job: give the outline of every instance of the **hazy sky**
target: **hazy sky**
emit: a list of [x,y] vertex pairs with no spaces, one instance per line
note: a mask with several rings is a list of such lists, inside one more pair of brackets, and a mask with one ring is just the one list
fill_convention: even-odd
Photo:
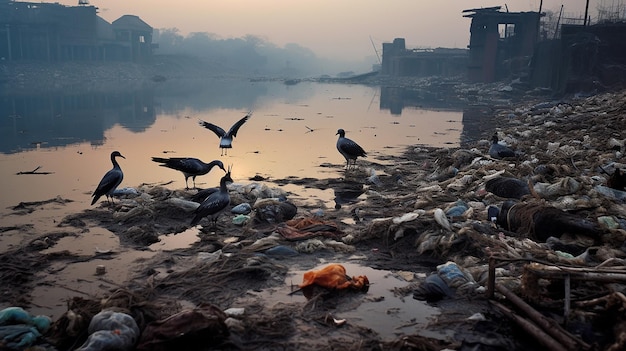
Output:
[[[398,37],[404,37],[408,48],[427,47],[466,47],[469,42],[469,31],[470,19],[462,17],[462,10],[483,7],[502,6],[504,11],[506,3],[510,12],[537,11],[541,0],[516,0],[508,2],[473,0],[315,0],[126,0],[90,0],[90,4],[99,8],[99,15],[110,23],[124,14],[137,15],[154,28],[177,28],[185,35],[191,32],[206,32],[215,34],[222,38],[240,37],[250,34],[261,37],[279,46],[289,43],[297,43],[314,51],[318,56],[336,59],[361,60],[365,57],[375,55],[372,43],[380,50],[383,42],[389,42]],[[565,15],[583,17],[586,0],[543,0],[543,10],[558,13],[563,3]],[[606,0],[591,0],[589,6],[590,16],[595,16],[597,4]],[[79,0],[45,0],[75,7]]]

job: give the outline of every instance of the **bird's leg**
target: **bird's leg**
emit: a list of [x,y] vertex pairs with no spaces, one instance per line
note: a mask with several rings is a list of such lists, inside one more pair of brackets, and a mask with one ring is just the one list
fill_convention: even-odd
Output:
[[354,163],[353,163],[351,168],[351,163],[349,159],[348,158],[347,165],[347,169],[348,171],[352,169],[353,171],[354,169]]

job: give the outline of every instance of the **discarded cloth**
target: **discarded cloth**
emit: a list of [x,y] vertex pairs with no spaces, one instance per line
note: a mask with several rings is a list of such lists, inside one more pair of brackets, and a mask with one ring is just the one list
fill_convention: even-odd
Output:
[[286,240],[304,240],[319,236],[336,238],[342,234],[335,223],[311,217],[304,217],[306,218],[291,219],[276,229]]
[[23,309],[19,307],[9,307],[0,311],[0,345],[9,349],[16,350],[22,350],[27,348],[36,344],[39,338],[47,331],[50,326],[51,322],[50,318],[46,316],[33,316]]
[[197,345],[203,345],[210,349],[219,346],[229,335],[228,328],[225,323],[227,316],[223,311],[214,305],[207,304],[203,304],[197,308],[192,310],[185,310],[159,321],[148,324],[142,334],[141,339],[136,349],[139,351],[147,351],[186,350],[197,349]]
[[369,281],[366,275],[349,277],[346,273],[345,267],[339,264],[331,264],[321,269],[305,272],[303,277],[303,281],[299,288],[304,288],[315,284],[316,285],[330,289],[347,289],[360,290],[369,287]]
[[465,293],[466,292],[471,293],[478,285],[470,274],[466,272],[454,262],[449,261],[445,263],[437,266],[437,272],[428,276],[416,290],[414,290],[413,298],[419,300],[424,300],[432,302],[448,297],[454,297],[457,292]]
[[595,239],[599,238],[602,232],[600,228],[597,224],[579,216],[563,211],[557,208],[533,202],[523,202],[505,201],[502,206],[497,216],[496,223],[501,227],[507,230],[515,232],[521,235],[525,235],[534,240],[545,242],[550,236],[559,237],[564,233],[585,235]]

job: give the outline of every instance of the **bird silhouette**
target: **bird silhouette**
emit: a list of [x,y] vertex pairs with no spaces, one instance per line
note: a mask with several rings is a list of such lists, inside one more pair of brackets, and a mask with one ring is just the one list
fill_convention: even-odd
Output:
[[497,177],[488,180],[485,184],[485,190],[496,195],[500,197],[507,198],[511,198],[520,199],[525,196],[531,194],[529,183],[525,181],[516,178],[508,177]]
[[188,178],[192,176],[193,186],[196,188],[195,180],[196,176],[206,175],[210,172],[212,168],[216,166],[226,172],[222,161],[216,160],[206,163],[196,158],[168,158],[152,157],[152,161],[160,163],[160,166],[180,171],[184,174],[186,185],[186,189],[189,189],[188,184]]
[[228,153],[226,149],[232,148],[232,142],[237,133],[239,129],[251,116],[253,112],[248,112],[247,114],[233,125],[228,132],[216,125],[205,121],[200,120],[199,123],[202,126],[214,132],[220,138],[220,142],[219,146],[222,152],[222,156]]
[[351,159],[353,161],[353,165],[356,166],[357,157],[367,157],[365,152],[362,147],[352,140],[345,137],[345,131],[342,129],[338,129],[336,135],[339,135],[336,146],[338,151],[343,155],[347,162],[346,171],[350,168]]
[[511,157],[516,157],[516,153],[511,149],[499,143],[499,140],[497,134],[492,135],[492,143],[489,149],[489,155],[493,158],[499,159]]
[[232,182],[230,167],[225,175],[220,180],[220,186],[219,190],[212,193],[202,202],[194,212],[195,215],[190,224],[192,227],[198,224],[202,218],[207,217],[211,220],[213,228],[217,226],[217,220],[219,216],[230,204],[230,199],[227,187],[227,183]]
[[111,161],[114,167],[104,175],[96,189],[92,195],[93,199],[90,205],[94,205],[98,201],[101,196],[105,195],[107,199],[112,201],[112,194],[123,180],[123,173],[115,157],[119,157],[126,158],[118,151],[113,151],[110,156]]

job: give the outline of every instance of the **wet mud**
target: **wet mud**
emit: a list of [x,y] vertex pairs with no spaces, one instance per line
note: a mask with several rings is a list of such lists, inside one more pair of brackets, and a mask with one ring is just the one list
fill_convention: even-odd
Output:
[[[238,224],[233,223],[234,214],[223,214],[214,228],[204,219],[197,228],[197,239],[185,247],[162,251],[127,266],[128,278],[110,279],[109,273],[93,278],[97,293],[78,293],[68,299],[66,311],[55,320],[41,347],[75,349],[87,339],[88,321],[101,310],[114,309],[132,315],[140,330],[189,309],[198,312],[200,323],[191,325],[188,341],[172,337],[161,345],[207,345],[196,349],[317,350],[517,350],[546,347],[546,339],[528,333],[496,303],[516,309],[503,294],[511,290],[541,312],[569,328],[573,345],[595,350],[619,349],[626,331],[626,324],[622,316],[621,280],[612,276],[623,273],[626,212],[620,190],[608,187],[612,175],[623,166],[626,93],[618,92],[543,104],[508,106],[494,111],[498,123],[493,126],[501,141],[519,152],[515,158],[495,159],[489,156],[490,135],[464,148],[433,148],[414,145],[401,155],[358,160],[356,169],[345,173],[338,164],[339,177],[320,179],[313,178],[259,179],[230,186],[231,207],[248,202],[254,210]],[[3,304],[28,308],[36,305],[29,293],[46,277],[65,274],[58,264],[113,259],[123,250],[111,250],[82,255],[66,251],[46,252],[64,238],[88,235],[96,226],[114,233],[125,250],[147,251],[167,235],[181,235],[188,230],[197,190],[169,190],[164,183],[137,185],[135,193],[123,195],[110,204],[105,201],[95,208],[69,214],[47,232],[32,233],[29,226],[0,228],[2,235],[17,235],[28,232],[31,239],[1,253]],[[363,290],[312,290],[302,297],[302,276],[290,276],[290,272],[312,270],[329,263],[349,263],[348,276],[359,276],[358,266],[384,270],[406,281],[403,287],[393,289],[394,295],[408,303],[423,303],[438,310],[427,323],[407,322],[391,335],[381,335],[357,318],[342,318],[362,304],[385,303]],[[512,218],[490,221],[490,207],[502,210],[509,197],[536,210],[518,218],[526,225],[507,226]],[[568,291],[571,295],[569,315],[564,315],[564,279],[556,273],[548,274],[550,267],[581,269],[599,279],[573,279]],[[309,201],[299,201],[302,195],[282,190],[284,185],[297,185],[305,189],[333,190],[334,197],[326,208]],[[292,220],[270,215],[276,208],[255,206],[260,200],[285,198],[298,208]],[[12,215],[33,214],[51,202],[63,207],[64,199],[53,199],[44,203],[15,205]],[[438,288],[435,275],[451,263],[462,273]],[[522,180],[510,183],[503,193],[485,184],[500,176]],[[554,230],[551,220],[563,216],[575,223],[564,230]],[[265,294],[280,289],[279,303],[269,303]],[[548,219],[537,220],[536,211],[550,207]],[[500,289],[498,293],[488,293],[491,278]],[[218,337],[203,340],[205,330],[213,330]],[[239,307],[243,312],[227,311]]]

